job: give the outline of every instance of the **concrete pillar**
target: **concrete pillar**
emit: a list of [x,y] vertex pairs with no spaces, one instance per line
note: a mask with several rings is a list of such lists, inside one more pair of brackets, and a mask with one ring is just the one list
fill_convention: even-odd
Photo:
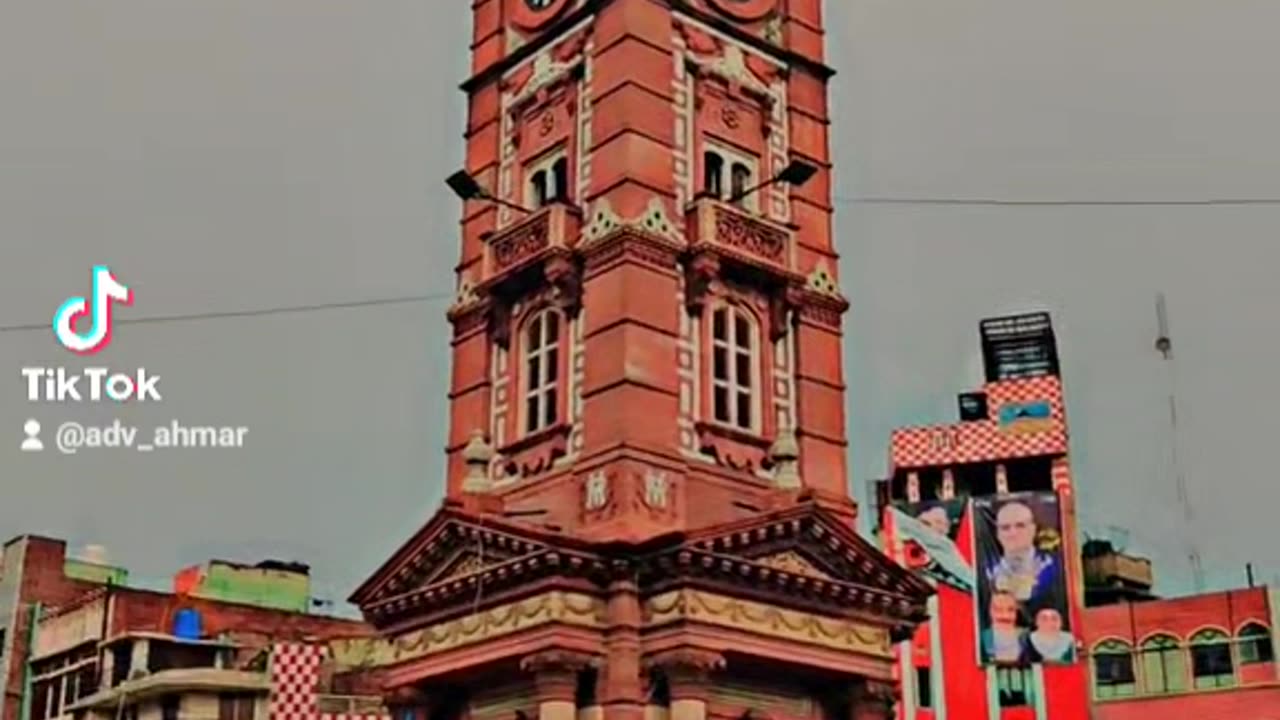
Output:
[[575,698],[579,673],[596,665],[592,656],[581,653],[559,650],[548,650],[525,657],[521,661],[521,669],[533,675],[537,694],[538,706],[538,720],[578,720]]
[[662,652],[650,657],[646,663],[651,672],[661,671],[667,679],[671,697],[669,720],[706,720],[708,703],[713,673],[724,668],[725,660],[720,653],[694,648],[682,648]]

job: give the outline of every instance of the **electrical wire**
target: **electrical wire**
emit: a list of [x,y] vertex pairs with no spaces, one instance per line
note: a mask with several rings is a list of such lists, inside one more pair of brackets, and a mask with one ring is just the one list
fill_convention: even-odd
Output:
[[874,197],[834,196],[833,200],[836,204],[923,205],[994,206],[1057,207],[1110,206],[1146,206],[1151,207],[1170,206],[1217,206],[1280,205],[1280,198],[1229,198],[1121,200],[1085,199],[1014,199],[947,197]]
[[[363,300],[290,306],[263,307],[238,311],[226,311],[132,318],[112,316],[113,325],[137,324],[148,324],[256,317],[284,314],[300,314],[340,309],[371,307],[436,301],[454,297],[454,292],[438,292],[420,295],[379,298]],[[41,322],[0,326],[0,332],[47,331],[51,328],[51,322]]]

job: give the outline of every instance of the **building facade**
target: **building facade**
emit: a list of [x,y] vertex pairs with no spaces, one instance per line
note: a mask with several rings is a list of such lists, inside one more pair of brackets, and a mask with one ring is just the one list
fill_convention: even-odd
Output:
[[[1280,719],[1280,679],[1274,657],[1277,596],[1263,587],[1160,600],[1152,593],[1154,574],[1150,561],[1119,552],[1101,539],[1080,543],[1068,453],[1068,434],[1056,345],[1049,316],[1039,313],[984,321],[981,328],[986,383],[981,391],[958,396],[960,423],[898,430],[892,434],[890,478],[877,484],[881,543],[899,563],[933,579],[938,591],[931,603],[930,620],[896,650],[903,697],[897,716],[902,719],[992,720],[996,718],[1122,720],[1214,720],[1232,718]],[[1036,532],[1024,535],[1036,555],[1057,565],[1062,584],[1051,601],[1008,603],[1011,641],[1007,656],[983,648],[994,643],[1001,566],[1018,544],[1018,525],[1030,520]],[[1032,638],[1043,634],[1038,622],[1046,608],[1058,609],[1074,651],[1052,659],[1035,650]],[[1037,569],[1029,584],[1053,586],[1054,570]]]
[[822,5],[818,0],[479,0],[473,3],[472,77],[467,81],[466,167],[447,182],[464,200],[457,299],[449,313],[455,331],[445,506],[351,597],[383,638],[351,643],[342,656],[364,658],[397,713],[436,720],[517,713],[544,719],[673,717],[884,718],[892,713],[893,640],[910,634],[922,618],[929,587],[854,532],[857,509],[847,491],[841,316],[848,306],[838,288],[832,232]]
[[1086,609],[1083,638],[1087,646],[1093,680],[1092,685],[1096,720],[1135,720],[1156,717],[1168,720],[1226,720],[1230,718],[1280,718],[1280,673],[1275,662],[1277,594],[1263,586],[1184,597],[1134,602],[1116,602]]
[[904,692],[898,716],[904,720],[1018,718],[1045,720],[1085,720],[1088,716],[1088,675],[1079,640],[1084,618],[1084,593],[1068,449],[1068,434],[1056,343],[1049,315],[1040,313],[984,320],[980,331],[986,381],[981,390],[958,396],[959,423],[894,430],[891,441],[891,477],[879,484],[882,544],[902,565],[926,571],[935,560],[902,531],[912,518],[950,538],[970,580],[964,587],[940,581],[928,623],[920,628],[911,642],[898,646],[899,676]]
[[[290,668],[298,647],[316,647],[326,657],[329,640],[369,635],[371,629],[362,622],[280,608],[299,605],[299,588],[308,584],[305,567],[269,562],[254,568],[216,561],[209,566],[214,572],[188,568],[174,576],[174,591],[164,592],[130,587],[127,571],[97,561],[68,558],[64,541],[25,535],[5,545],[5,582],[12,604],[3,645],[10,687],[4,711],[10,720],[81,720],[153,717],[168,720],[285,720],[270,703],[279,680],[272,675],[276,667]],[[371,697],[323,699],[323,715],[380,715],[381,699],[376,693]],[[329,675],[339,675],[346,670],[337,660],[329,660]],[[200,578],[219,577],[211,589]],[[295,720],[323,720],[293,713]]]

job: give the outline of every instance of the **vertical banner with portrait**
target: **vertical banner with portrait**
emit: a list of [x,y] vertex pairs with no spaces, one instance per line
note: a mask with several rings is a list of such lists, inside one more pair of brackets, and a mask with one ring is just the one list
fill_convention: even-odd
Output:
[[1060,504],[1056,493],[1022,493],[974,500],[973,526],[975,535],[977,590],[976,606],[981,664],[1029,665],[1035,663],[1075,663],[1076,640],[1071,632]]

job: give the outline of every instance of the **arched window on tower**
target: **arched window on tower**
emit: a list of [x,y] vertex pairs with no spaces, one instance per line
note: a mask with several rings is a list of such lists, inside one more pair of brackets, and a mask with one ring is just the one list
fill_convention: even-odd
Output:
[[551,194],[551,200],[564,201],[568,200],[568,163],[567,158],[560,156],[553,162],[551,175],[553,182],[553,190]]
[[530,180],[530,204],[534,207],[541,207],[547,203],[549,194],[548,179],[547,172],[541,169],[534,172]]
[[1264,625],[1257,623],[1247,623],[1239,632],[1237,636],[1239,661],[1241,665],[1274,662],[1274,649],[1270,630]]
[[1140,654],[1142,671],[1143,688],[1146,693],[1156,694],[1185,691],[1187,683],[1186,655],[1178,640],[1170,635],[1159,635],[1149,639],[1142,643]]
[[559,352],[561,319],[557,310],[545,309],[531,317],[527,323],[523,337],[523,386],[524,392],[523,425],[525,434],[532,434],[555,425],[559,418],[558,396],[559,378]]
[[756,323],[749,313],[742,309],[727,305],[720,305],[711,312],[711,338],[712,352],[711,365],[712,415],[715,421],[746,431],[758,431],[759,419],[758,405],[759,341]]
[[703,171],[702,194],[724,200],[732,199],[734,204],[753,212],[757,206],[756,193],[751,191],[755,182],[757,161],[749,155],[718,145],[709,144],[703,155]]
[[724,160],[715,150],[709,150],[704,153],[703,172],[703,192],[707,195],[718,198],[723,196],[723,185],[722,178],[724,167]]
[[1193,682],[1196,689],[1228,687],[1235,685],[1235,677],[1231,639],[1226,632],[1215,629],[1204,629],[1192,636],[1190,642]]
[[735,203],[741,205],[746,200],[745,193],[751,189],[752,179],[752,171],[744,162],[733,162],[731,169],[731,197],[735,198]]
[[557,150],[530,163],[525,169],[527,179],[526,204],[531,209],[541,208],[552,202],[568,200],[571,194],[569,187],[569,168],[567,156],[563,150]]
[[1107,640],[1096,645],[1092,652],[1092,661],[1094,681],[1094,696],[1099,699],[1106,699],[1131,696],[1135,694],[1136,686],[1133,651],[1129,644],[1116,640]]

